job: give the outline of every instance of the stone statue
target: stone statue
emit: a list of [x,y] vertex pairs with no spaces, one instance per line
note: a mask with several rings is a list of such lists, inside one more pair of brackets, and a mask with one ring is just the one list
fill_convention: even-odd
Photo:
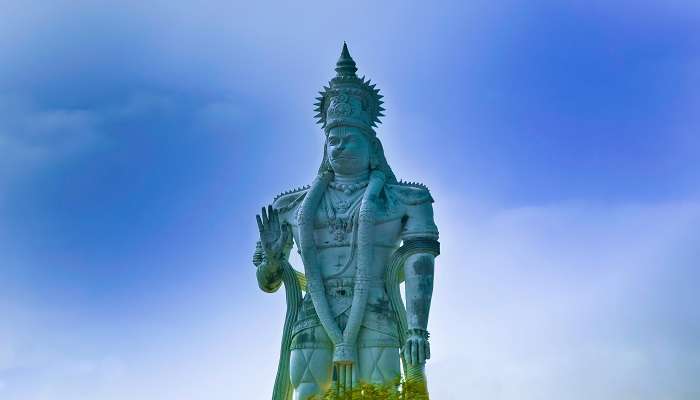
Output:
[[[280,194],[256,216],[260,234],[253,260],[256,267],[259,286],[264,292],[274,292],[284,283],[288,308],[285,321],[279,366],[273,394],[273,400],[304,400],[332,389],[345,393],[361,384],[397,385],[403,366],[404,380],[421,383],[427,389],[424,365],[430,354],[427,325],[433,287],[434,259],[439,253],[438,231],[433,219],[432,198],[427,188],[420,184],[397,181],[385,158],[383,149],[374,129],[382,116],[382,96],[370,81],[356,76],[356,65],[345,44],[335,69],[337,74],[317,97],[317,116],[326,136],[322,163],[312,185]],[[294,242],[297,244],[303,263],[304,274],[295,270],[287,261]],[[399,287],[405,281],[406,305],[402,300]]]

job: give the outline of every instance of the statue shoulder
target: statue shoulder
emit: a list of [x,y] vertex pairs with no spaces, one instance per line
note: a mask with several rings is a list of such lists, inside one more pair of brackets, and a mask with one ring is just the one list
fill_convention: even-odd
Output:
[[280,213],[284,213],[291,210],[300,204],[303,199],[308,191],[310,187],[309,185],[287,191],[281,193],[276,196],[273,201],[273,208],[277,209]]
[[428,239],[437,240],[439,237],[439,233],[434,221],[432,204],[434,201],[427,187],[423,184],[411,182],[399,182],[395,184],[386,185],[388,194],[403,205],[404,218],[403,227],[400,235],[402,240],[423,239]]
[[399,181],[399,182],[392,184],[387,184],[386,187],[389,194],[397,199],[400,203],[411,206],[426,203],[430,203],[434,202],[429,190],[426,186],[420,183]]

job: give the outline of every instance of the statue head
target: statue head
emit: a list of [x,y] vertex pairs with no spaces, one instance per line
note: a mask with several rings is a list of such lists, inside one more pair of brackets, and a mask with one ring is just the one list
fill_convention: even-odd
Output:
[[325,151],[328,156],[328,161],[332,170],[337,174],[348,175],[355,175],[370,170],[370,161],[376,150],[376,142],[372,141],[370,137],[357,128],[352,126],[337,126],[329,130],[325,146]]
[[381,143],[377,137],[375,129],[384,110],[378,88],[363,77],[358,79],[356,64],[350,55],[345,42],[335,69],[337,74],[324,89],[317,98],[316,108],[318,121],[322,126],[326,135],[326,142],[324,150],[324,159],[319,172],[329,171],[345,175],[353,175],[367,170],[378,169],[385,173],[389,181],[396,181],[386,161]]

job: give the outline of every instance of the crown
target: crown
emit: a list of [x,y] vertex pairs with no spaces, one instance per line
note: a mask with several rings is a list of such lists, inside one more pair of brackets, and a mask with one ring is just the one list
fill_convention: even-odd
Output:
[[365,77],[358,78],[356,74],[357,69],[356,64],[350,55],[345,41],[340,56],[337,62],[335,70],[337,74],[319,93],[320,97],[316,98],[315,108],[317,121],[327,133],[334,127],[341,126],[353,126],[375,134],[374,129],[380,122],[379,117],[384,117],[381,97],[379,90],[375,88],[376,84],[370,84],[371,79],[365,81]]

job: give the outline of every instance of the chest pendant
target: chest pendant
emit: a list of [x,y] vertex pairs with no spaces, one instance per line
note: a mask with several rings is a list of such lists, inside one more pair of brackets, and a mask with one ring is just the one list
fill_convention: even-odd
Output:
[[335,207],[338,213],[329,220],[329,230],[335,240],[339,242],[345,241],[347,234],[351,233],[353,229],[353,221],[352,214],[343,216],[337,215],[346,213],[350,205],[347,201],[341,201],[335,204]]
[[328,202],[328,223],[329,231],[332,235],[333,239],[338,242],[344,242],[347,238],[347,236],[353,232],[354,224],[354,216],[359,206],[361,195],[353,199],[327,198]]

